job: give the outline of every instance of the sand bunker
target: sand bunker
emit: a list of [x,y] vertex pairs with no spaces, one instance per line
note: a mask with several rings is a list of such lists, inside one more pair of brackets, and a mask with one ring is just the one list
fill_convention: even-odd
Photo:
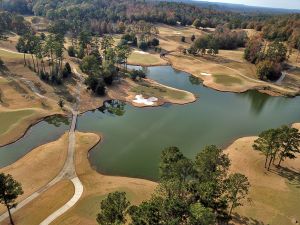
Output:
[[132,101],[135,103],[140,104],[149,105],[149,106],[154,104],[154,103],[158,101],[158,99],[154,97],[151,97],[147,99],[142,96],[144,95],[136,95],[134,100]]
[[133,51],[136,53],[143,54],[150,54],[147,52],[137,50]]
[[213,74],[207,73],[201,73],[201,75],[206,76],[211,76]]

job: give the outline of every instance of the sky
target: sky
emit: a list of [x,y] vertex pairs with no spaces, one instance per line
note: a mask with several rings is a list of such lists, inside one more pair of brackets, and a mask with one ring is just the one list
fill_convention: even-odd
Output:
[[206,0],[204,1],[216,2],[233,3],[238,4],[242,4],[254,6],[259,6],[277,8],[281,8],[296,9],[300,9],[300,0]]

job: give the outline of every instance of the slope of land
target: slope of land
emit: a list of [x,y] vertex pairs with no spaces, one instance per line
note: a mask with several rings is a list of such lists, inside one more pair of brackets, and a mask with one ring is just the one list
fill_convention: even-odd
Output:
[[[231,160],[232,160],[231,171],[245,174],[249,179],[251,186],[249,195],[250,201],[245,203],[243,207],[238,208],[235,214],[235,224],[254,224],[291,225],[300,220],[300,214],[299,210],[300,204],[300,160],[299,156],[296,160],[286,160],[279,169],[274,165],[269,173],[264,167],[264,156],[257,151],[253,150],[252,146],[256,137],[245,137],[237,140],[225,150]],[[295,124],[294,126],[299,129],[300,128],[300,124]]]

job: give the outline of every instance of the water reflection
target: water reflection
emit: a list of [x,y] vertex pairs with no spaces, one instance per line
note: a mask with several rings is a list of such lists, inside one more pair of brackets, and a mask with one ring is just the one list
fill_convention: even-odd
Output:
[[190,75],[189,78],[190,83],[193,85],[200,85],[201,83],[200,79],[199,78],[192,75]]
[[248,91],[242,94],[238,94],[236,95],[248,99],[251,107],[251,112],[255,115],[259,115],[262,111],[267,103],[267,102],[272,101],[273,98],[274,100],[274,97],[272,97],[266,94],[264,94],[254,90],[250,90],[252,91]]
[[54,115],[56,116],[51,116],[46,118],[45,120],[48,124],[53,125],[56,127],[59,127],[63,125],[68,125],[66,126],[70,125],[70,121],[69,118],[61,115]]
[[125,105],[127,105],[123,102],[118,100],[109,100],[104,102],[103,106],[99,107],[98,110],[103,113],[107,113],[118,116],[122,116],[124,115],[126,111],[125,110]]

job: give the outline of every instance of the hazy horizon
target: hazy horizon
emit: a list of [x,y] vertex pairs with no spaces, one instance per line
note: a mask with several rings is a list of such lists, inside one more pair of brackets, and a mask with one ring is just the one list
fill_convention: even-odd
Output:
[[296,9],[300,10],[300,0],[288,0],[284,1],[278,0],[246,0],[240,1],[242,0],[197,0],[195,1],[200,1],[219,2],[223,3],[242,4],[251,6],[266,7],[275,8],[292,9]]

